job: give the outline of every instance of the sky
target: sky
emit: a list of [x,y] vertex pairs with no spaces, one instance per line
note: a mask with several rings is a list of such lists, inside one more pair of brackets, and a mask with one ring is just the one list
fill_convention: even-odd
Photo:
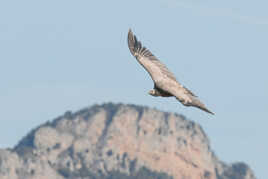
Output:
[[[33,128],[49,120],[53,120],[68,110],[75,111],[85,107],[106,102],[118,102],[149,106],[165,111],[183,114],[189,119],[198,123],[202,126],[209,137],[212,148],[220,159],[228,163],[244,161],[253,169],[256,176],[260,179],[268,178],[267,165],[268,108],[268,73],[267,69],[268,61],[267,45],[268,41],[268,2],[263,0],[250,1],[246,0],[239,0],[235,1],[227,0],[221,2],[209,0],[138,0],[134,1],[116,0],[111,1],[63,0],[48,0],[44,1],[28,0],[12,0],[8,1],[0,1],[0,115],[0,148],[12,147]],[[149,76],[130,53],[127,44],[127,33],[130,27],[142,43],[170,69],[181,83],[195,93],[216,115],[213,116],[194,108],[186,108],[173,98],[156,98],[148,95],[148,91],[153,88],[153,83]]]

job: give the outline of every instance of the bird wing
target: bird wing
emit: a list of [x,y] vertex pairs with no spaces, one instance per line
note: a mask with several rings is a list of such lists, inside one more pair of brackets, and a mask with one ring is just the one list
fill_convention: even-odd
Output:
[[132,55],[136,57],[137,61],[141,64],[150,75],[155,84],[159,87],[174,95],[176,95],[173,93],[177,92],[177,91],[179,87],[179,91],[189,94],[193,96],[197,96],[188,89],[180,84],[176,79],[176,78],[173,73],[169,71],[169,69],[154,56],[146,47],[142,46],[141,42],[137,40],[136,36],[132,33],[131,28],[128,33],[128,46]]
[[195,97],[191,97],[191,102],[190,106],[196,107],[202,110],[211,114],[215,115],[215,113],[214,113],[207,108],[199,99]]
[[136,36],[133,34],[131,30],[129,30],[128,35],[128,46],[132,55],[136,57],[137,61],[143,66],[150,75],[152,79],[155,83],[158,81],[160,81],[166,78],[168,78],[176,81],[176,79],[174,75],[169,71],[167,67],[156,58],[146,47],[142,46],[141,42],[137,40]]
[[183,87],[186,91],[187,93],[195,97],[199,97],[198,96],[194,94],[194,93],[184,86]]

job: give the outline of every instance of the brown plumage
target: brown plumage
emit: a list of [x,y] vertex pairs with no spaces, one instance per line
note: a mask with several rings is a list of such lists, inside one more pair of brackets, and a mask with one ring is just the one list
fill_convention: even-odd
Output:
[[176,79],[173,73],[170,72],[167,67],[156,58],[146,47],[142,46],[141,42],[137,40],[136,36],[129,29],[128,36],[128,46],[131,53],[150,75],[154,83],[154,89],[149,91],[149,95],[156,96],[169,97],[173,96],[185,106],[191,106],[196,107],[211,114],[215,114],[208,110],[203,103],[199,100],[195,94],[185,87],[180,84]]

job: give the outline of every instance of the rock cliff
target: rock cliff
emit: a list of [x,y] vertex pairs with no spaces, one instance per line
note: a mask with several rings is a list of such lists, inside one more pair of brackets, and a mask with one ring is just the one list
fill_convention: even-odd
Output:
[[139,106],[107,103],[109,104],[97,105],[79,111],[75,113],[68,112],[54,120],[46,123],[33,130],[27,135],[12,149],[5,149],[0,150],[0,179],[58,179],[112,179],[127,178],[132,179],[136,178],[141,179],[172,179],[255,179],[254,175],[250,168],[244,163],[237,163],[228,165],[219,160],[214,154],[210,147],[209,140],[200,126],[192,121],[186,120],[184,116],[176,114],[163,112],[145,107]]

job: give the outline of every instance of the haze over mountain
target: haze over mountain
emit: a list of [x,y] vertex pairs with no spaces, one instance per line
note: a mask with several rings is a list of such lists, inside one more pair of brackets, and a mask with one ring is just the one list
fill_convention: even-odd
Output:
[[163,112],[146,107],[133,105],[116,104],[108,103],[109,104],[97,105],[83,109],[77,112],[73,113],[69,111],[63,115],[50,122],[43,124],[30,132],[12,149],[4,149],[0,150],[0,179],[58,179],[118,179],[122,178],[159,179],[255,179],[253,172],[248,165],[242,162],[227,164],[218,159],[210,147],[209,140],[201,126],[187,119],[181,115]]

